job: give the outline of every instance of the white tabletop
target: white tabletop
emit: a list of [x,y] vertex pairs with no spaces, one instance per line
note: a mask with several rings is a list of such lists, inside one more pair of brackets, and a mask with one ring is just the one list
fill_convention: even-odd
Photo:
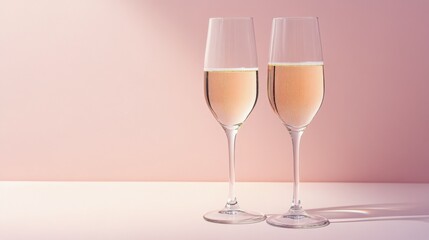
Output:
[[[429,184],[383,184],[361,183],[303,183],[301,190],[303,207],[313,212],[328,217],[332,223],[327,227],[315,229],[286,229],[271,226],[264,222],[255,224],[235,225],[214,224],[204,221],[202,216],[205,212],[223,207],[228,190],[226,183],[150,182],[0,182],[0,240],[30,239],[34,240],[65,239],[104,239],[138,240],[149,239],[197,239],[201,240],[250,239],[373,239],[429,239]],[[267,214],[282,213],[288,209],[292,193],[292,183],[237,183],[237,194],[241,207],[245,209],[261,211]]]

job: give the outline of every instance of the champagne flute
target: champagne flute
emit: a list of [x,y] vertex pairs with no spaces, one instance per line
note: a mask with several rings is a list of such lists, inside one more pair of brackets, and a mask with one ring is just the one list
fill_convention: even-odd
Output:
[[301,137],[304,131],[318,111],[322,103],[324,95],[324,68],[318,23],[318,19],[314,17],[304,17],[300,18],[277,18],[273,19],[270,56],[268,67],[268,94],[271,105],[273,109],[288,130],[292,138],[293,152],[294,173],[293,198],[292,205],[287,213],[280,215],[272,215],[267,220],[268,223],[275,226],[291,228],[308,228],[325,226],[329,224],[329,220],[321,216],[315,216],[307,214],[301,206],[299,195],[299,150]]
[[204,215],[204,219],[211,222],[229,224],[253,223],[263,221],[266,217],[260,213],[244,211],[240,208],[235,195],[235,141],[238,130],[255,106],[258,94],[258,67],[253,24],[253,18],[241,17],[239,18],[210,18],[209,23],[204,66],[205,77],[204,84],[205,96],[207,104],[216,119],[225,131],[228,140],[229,152],[229,195],[225,207],[220,210],[209,212]]

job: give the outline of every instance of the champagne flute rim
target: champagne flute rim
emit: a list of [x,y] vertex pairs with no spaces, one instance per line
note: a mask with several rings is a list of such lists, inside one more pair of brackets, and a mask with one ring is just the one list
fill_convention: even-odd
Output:
[[322,61],[301,61],[297,62],[268,62],[268,65],[283,66],[323,66],[324,64],[324,62]]
[[244,19],[249,20],[253,20],[253,17],[212,17],[208,19],[211,20],[221,20],[223,19],[232,20],[236,19],[239,20],[241,19],[246,20]]
[[210,68],[206,67],[205,66],[204,71],[216,72],[223,71],[232,71],[236,72],[249,71],[258,71],[258,67],[245,67],[227,68]]
[[272,19],[275,20],[293,20],[298,19],[296,20],[312,19],[317,19],[318,21],[319,17],[315,16],[317,17],[313,16],[306,16],[304,17],[276,17]]

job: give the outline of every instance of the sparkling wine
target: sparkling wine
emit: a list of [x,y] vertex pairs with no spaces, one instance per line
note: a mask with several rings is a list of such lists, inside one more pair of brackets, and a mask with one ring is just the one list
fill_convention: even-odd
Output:
[[323,62],[305,62],[301,63],[274,63],[268,65],[268,95],[272,107],[284,124],[293,128],[302,128],[308,125],[316,114],[322,103],[324,94],[324,83]]
[[257,69],[214,69],[216,70],[205,71],[205,95],[208,106],[219,123],[225,126],[230,126],[241,125],[246,119],[254,108],[258,94],[258,74]]

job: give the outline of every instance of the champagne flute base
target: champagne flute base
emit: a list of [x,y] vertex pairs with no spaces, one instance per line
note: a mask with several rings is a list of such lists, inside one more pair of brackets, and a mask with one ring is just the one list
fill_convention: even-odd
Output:
[[224,208],[224,209],[216,211],[209,212],[207,213],[203,216],[205,220],[210,222],[224,224],[248,224],[260,222],[265,220],[266,216],[260,213],[256,212],[245,211],[240,209],[230,209]]
[[323,227],[329,225],[330,223],[328,219],[324,217],[316,215],[310,215],[306,213],[306,212],[302,210],[298,211],[291,209],[287,213],[279,215],[273,215],[267,218],[267,223],[274,226],[288,228],[293,228],[297,229],[301,228],[314,228]]

